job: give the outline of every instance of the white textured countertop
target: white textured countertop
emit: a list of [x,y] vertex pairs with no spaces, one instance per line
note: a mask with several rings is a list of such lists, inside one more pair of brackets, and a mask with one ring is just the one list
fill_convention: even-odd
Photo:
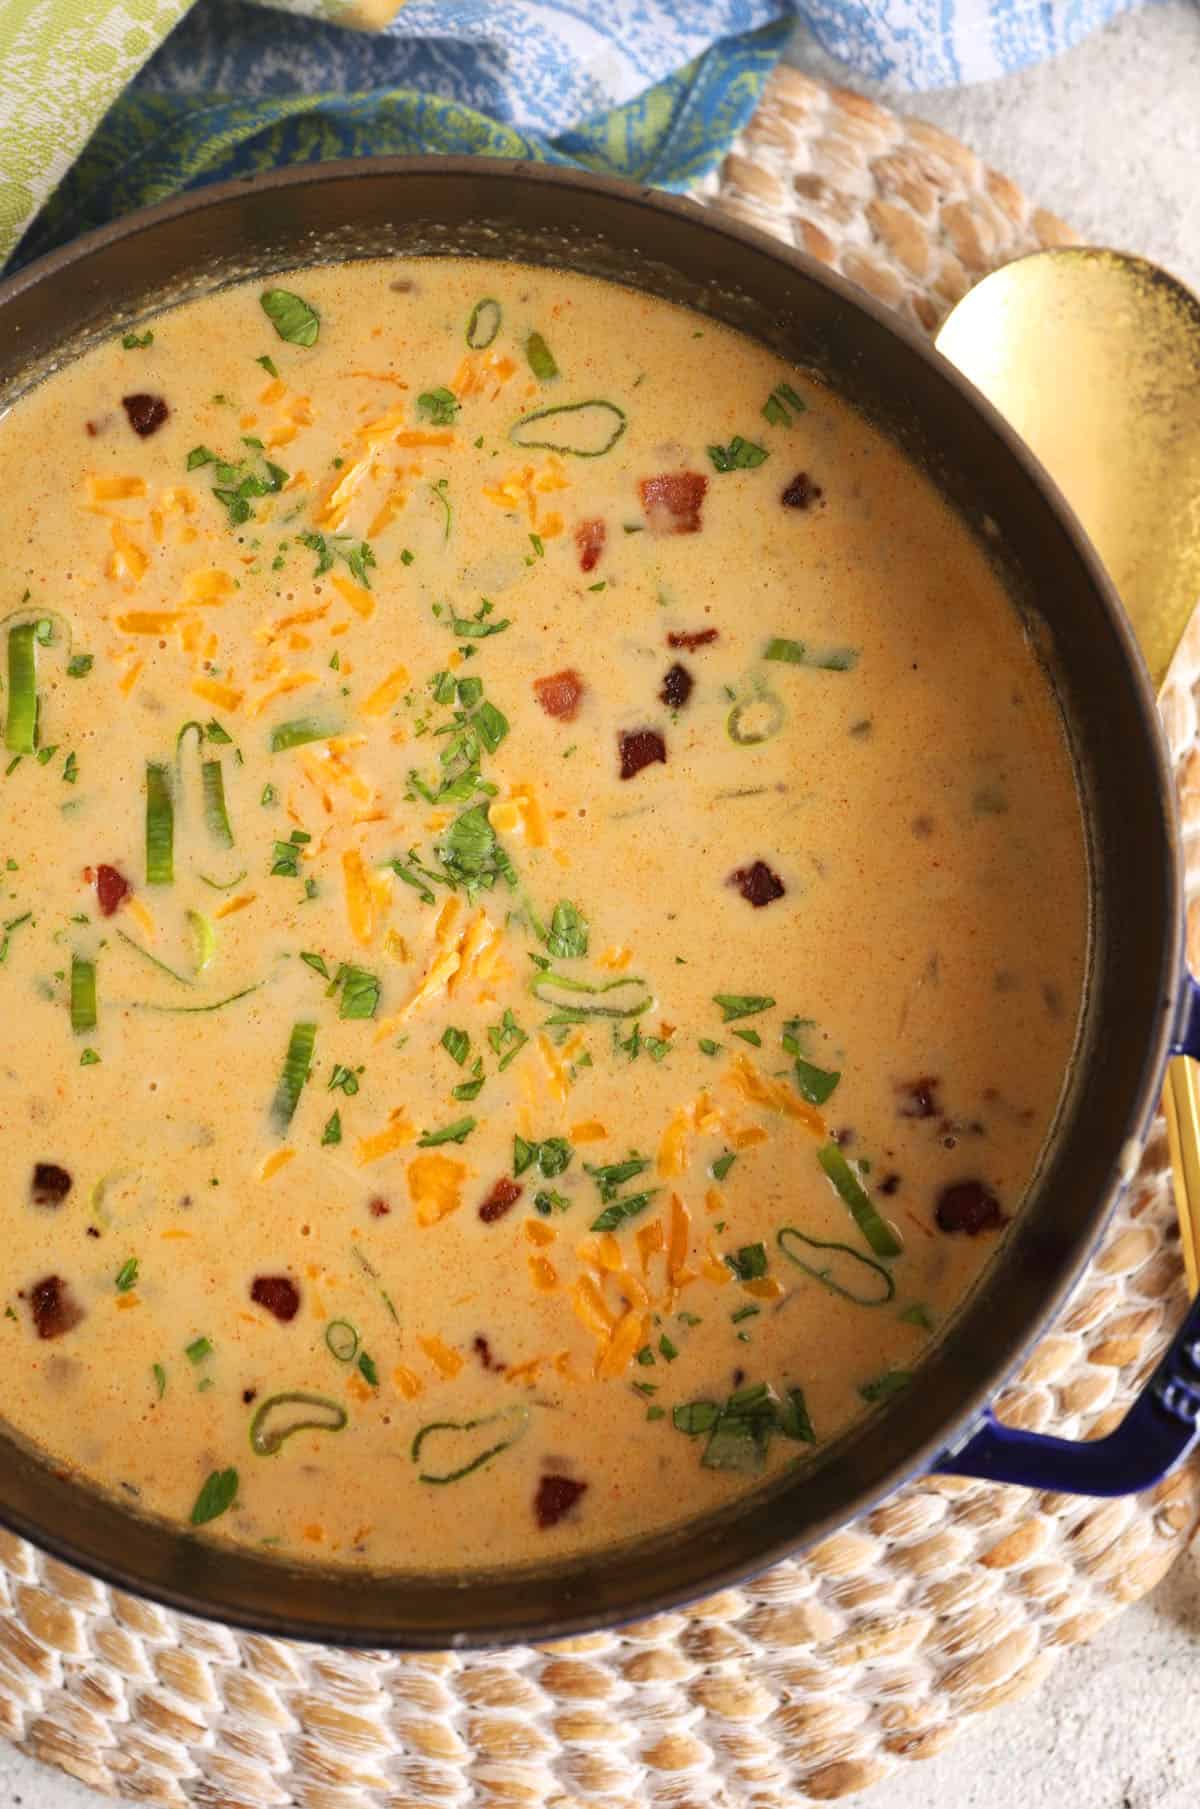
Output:
[[[884,95],[890,105],[928,118],[962,138],[1090,240],[1149,255],[1200,289],[1200,8],[1191,0],[1166,0],[1118,21],[1057,62],[1000,82],[913,98]],[[853,1803],[868,1809],[1169,1809],[1195,1809],[1200,1797],[1200,1719],[1191,1706],[1200,1672],[1200,1561],[1186,1556],[1149,1600],[1119,1616],[1088,1648],[1070,1651],[1045,1683],[1025,1702],[965,1725],[957,1742],[935,1759],[907,1766],[893,1779]],[[0,1809],[96,1809],[96,1795],[0,1743]],[[793,54],[801,66],[863,87],[802,41]]]

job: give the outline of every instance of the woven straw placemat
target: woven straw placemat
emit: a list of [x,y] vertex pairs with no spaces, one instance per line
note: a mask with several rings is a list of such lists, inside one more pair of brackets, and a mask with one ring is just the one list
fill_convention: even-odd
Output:
[[[1084,1639],[1161,1577],[1188,1540],[1200,1508],[1200,1466],[1142,1497],[1103,1504],[946,1478],[917,1482],[807,1556],[686,1611],[548,1648],[404,1657],[304,1647],[191,1620],[113,1591],[0,1533],[0,1734],[103,1791],[144,1802],[224,1809],[460,1809],[775,1809],[848,1795],[945,1746],[966,1718],[1034,1688],[1063,1649]],[[754,120],[702,197],[803,248],[931,330],[974,279],[1014,256],[1073,235],[945,133],[781,68]],[[1100,1253],[1061,1319],[1000,1403],[1005,1419],[1078,1437],[1101,1435],[1121,1416],[1181,1318],[1185,1300],[1161,1123]],[[1185,824],[1193,965],[1200,956],[1200,624],[1193,627],[1163,699]]]

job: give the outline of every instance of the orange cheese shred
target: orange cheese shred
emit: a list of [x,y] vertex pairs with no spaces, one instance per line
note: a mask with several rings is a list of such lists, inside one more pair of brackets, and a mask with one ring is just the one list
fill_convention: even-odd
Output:
[[448,1346],[437,1336],[421,1337],[417,1341],[427,1356],[444,1378],[452,1379],[458,1375],[464,1366],[464,1359],[461,1354]]
[[409,1163],[406,1176],[409,1193],[414,1205],[417,1224],[424,1228],[430,1227],[458,1210],[462,1203],[462,1185],[468,1172],[465,1164],[436,1150],[423,1153]]
[[412,1141],[414,1134],[414,1127],[401,1110],[396,1110],[386,1128],[370,1137],[358,1140],[354,1158],[357,1166],[366,1166],[385,1157]]
[[343,851],[342,862],[347,914],[352,936],[363,946],[370,945],[374,924],[373,897],[364,861],[357,848]]

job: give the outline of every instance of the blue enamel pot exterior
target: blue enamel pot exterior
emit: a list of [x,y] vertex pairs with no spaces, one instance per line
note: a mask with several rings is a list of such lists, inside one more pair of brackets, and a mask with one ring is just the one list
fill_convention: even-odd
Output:
[[1200,1053],[1200,1006],[1183,972],[1181,891],[1174,793],[1150,683],[1117,599],[1083,532],[1044,471],[983,399],[912,329],[806,257],[716,212],[588,175],[493,161],[433,158],[316,165],[195,192],[76,241],[0,285],[0,400],[9,400],[59,360],[165,302],[200,294],[223,282],[340,257],[406,253],[504,256],[595,273],[676,300],[755,335],[778,354],[822,373],[906,449],[986,545],[1015,597],[1060,699],[1088,827],[1092,891],[1090,975],[1077,1052],[1045,1160],[994,1261],[903,1395],[761,1490],[671,1533],[572,1561],[446,1577],[325,1571],[205,1540],[101,1497],[0,1431],[0,1521],[48,1550],[111,1582],[201,1616],[333,1645],[433,1649],[555,1637],[656,1612],[744,1578],[828,1535],[912,1476],[933,1468],[1057,1490],[1110,1495],[1148,1487],[1193,1445],[1200,1411],[1200,1307],[1192,1307],[1183,1330],[1122,1427],[1088,1445],[1004,1429],[986,1406],[1058,1312],[1102,1234],[1154,1113],[1169,1051]]

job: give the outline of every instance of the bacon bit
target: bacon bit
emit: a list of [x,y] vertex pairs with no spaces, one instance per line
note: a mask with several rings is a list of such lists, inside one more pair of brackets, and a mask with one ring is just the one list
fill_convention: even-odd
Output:
[[645,767],[656,762],[666,763],[667,753],[664,739],[656,730],[644,729],[630,732],[619,732],[618,739],[620,762],[620,779],[625,780],[633,778]]
[[31,1290],[30,1303],[33,1320],[39,1337],[43,1339],[57,1338],[74,1328],[85,1316],[83,1310],[74,1299],[66,1282],[57,1275],[50,1275],[37,1282]]
[[896,1083],[894,1089],[898,1101],[897,1112],[900,1117],[914,1119],[925,1119],[942,1116],[942,1108],[935,1092],[939,1084],[937,1077],[923,1076],[912,1081]]
[[889,1197],[896,1193],[901,1183],[900,1175],[896,1171],[891,1171],[881,1179],[876,1188],[878,1194]]
[[547,1529],[557,1524],[574,1506],[587,1489],[588,1485],[557,1474],[548,1474],[541,1477],[534,1499],[533,1509],[538,1528]]
[[938,1199],[935,1215],[938,1228],[947,1233],[964,1233],[970,1236],[1001,1229],[1009,1220],[996,1197],[985,1184],[977,1180],[968,1180],[951,1184],[943,1189]]
[[96,889],[99,908],[102,916],[111,917],[132,890],[131,884],[116,867],[101,863],[96,869]]
[[472,1347],[474,1352],[478,1356],[483,1368],[488,1371],[503,1371],[507,1365],[494,1358],[488,1339],[482,1335],[478,1335],[474,1338]]
[[823,491],[806,472],[799,472],[784,489],[781,494],[781,501],[784,506],[801,510],[805,510],[822,497]]
[[605,547],[607,533],[606,522],[601,517],[578,522],[573,535],[579,552],[581,571],[586,574],[594,570]]
[[505,1176],[496,1181],[478,1210],[478,1216],[484,1223],[493,1223],[505,1215],[522,1195],[523,1189],[520,1184]]
[[85,424],[85,430],[89,437],[96,437],[101,430],[94,421],[88,419]]
[[168,418],[168,405],[162,397],[144,393],[136,393],[122,398],[122,403],[132,428],[139,437],[148,437],[158,430]]
[[747,901],[756,908],[760,908],[785,895],[785,888],[777,875],[762,860],[756,860],[750,867],[736,869],[729,877],[727,883],[736,887]]
[[368,1209],[371,1216],[375,1218],[380,1218],[390,1215],[392,1209],[388,1201],[381,1196],[375,1196],[369,1202]]
[[702,526],[701,509],[708,485],[708,477],[699,473],[683,471],[640,480],[638,488],[650,532],[658,534],[681,534],[698,532]]
[[39,1162],[34,1166],[30,1189],[30,1197],[33,1205],[56,1208],[62,1204],[71,1190],[73,1182],[69,1171],[57,1164]]
[[716,641],[720,636],[717,628],[711,627],[704,630],[669,632],[667,638],[667,645],[672,648],[693,651]]
[[555,719],[570,722],[575,720],[585,687],[580,675],[573,668],[567,668],[553,675],[535,680],[533,686],[537,700],[547,715]]
[[659,696],[665,706],[677,710],[686,705],[694,687],[694,678],[682,664],[676,662],[667,671]]
[[295,1283],[288,1276],[257,1276],[251,1285],[250,1296],[254,1303],[263,1307],[285,1324],[295,1318],[300,1306],[300,1293]]

